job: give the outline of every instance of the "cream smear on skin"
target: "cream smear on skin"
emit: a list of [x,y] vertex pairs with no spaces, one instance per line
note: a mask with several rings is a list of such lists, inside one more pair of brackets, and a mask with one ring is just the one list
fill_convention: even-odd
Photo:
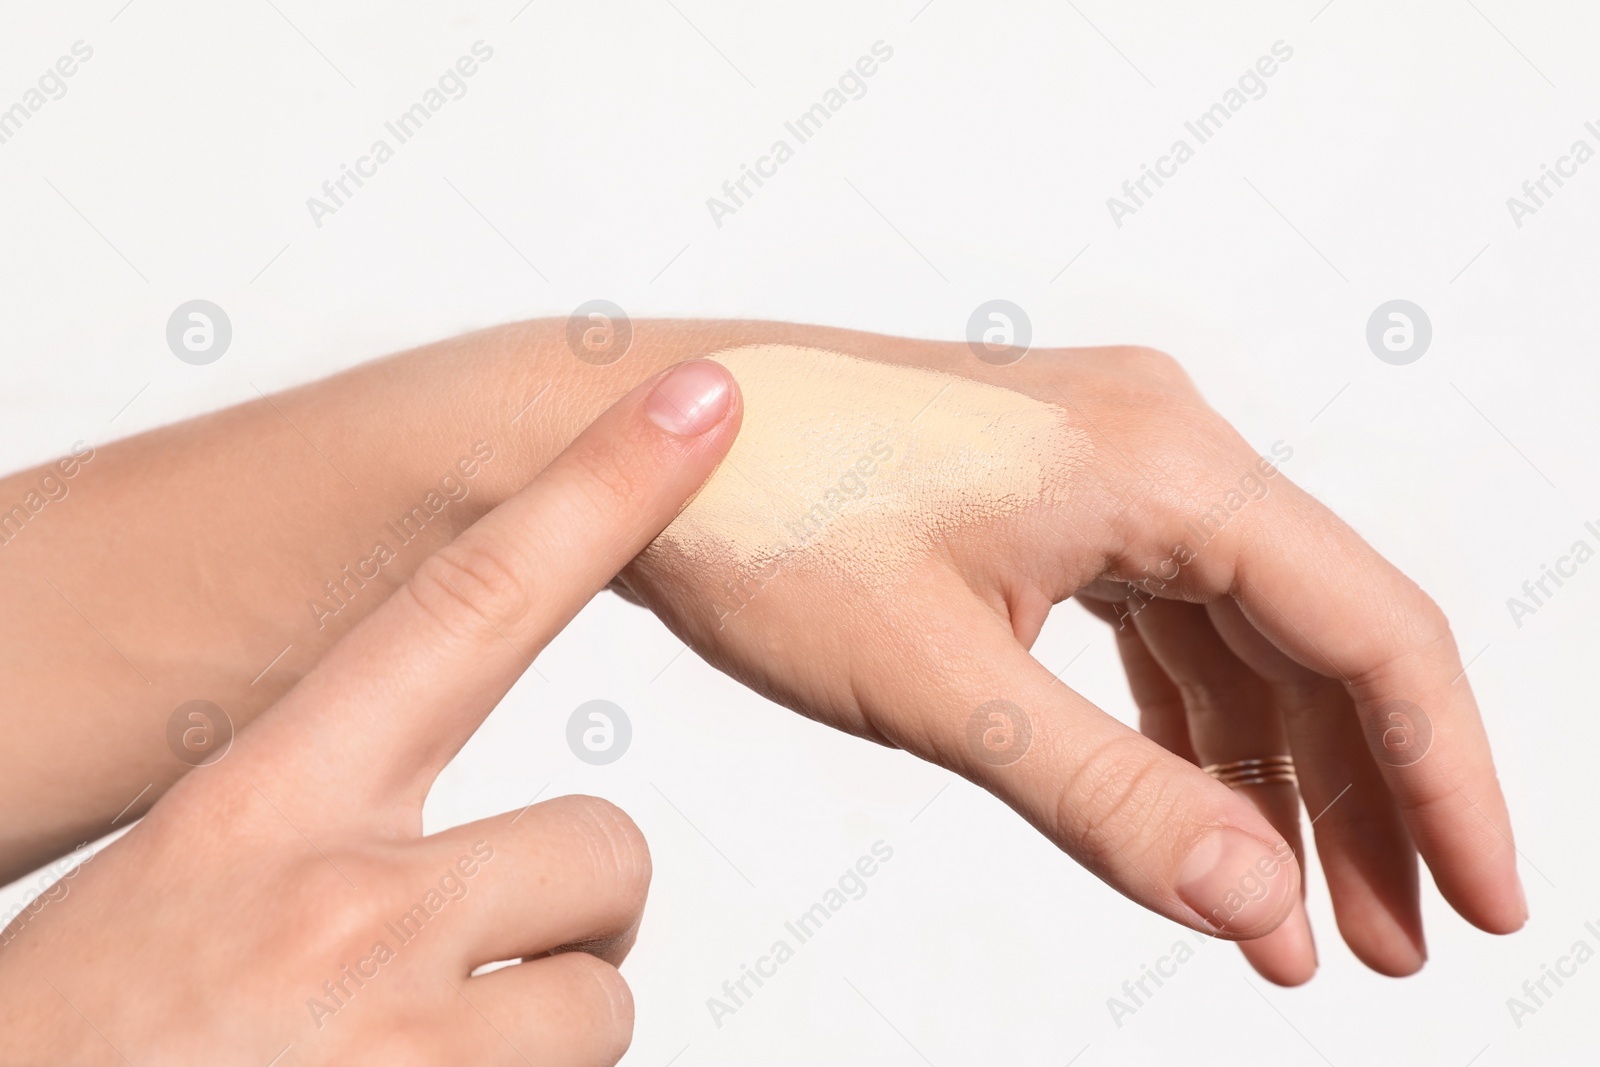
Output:
[[695,560],[751,571],[778,564],[817,563],[872,584],[892,581],[905,573],[943,533],[1060,500],[1092,447],[1085,432],[1069,424],[1065,410],[1013,391],[934,371],[855,358],[827,350],[758,344],[711,355],[731,372],[742,390],[743,424],[731,451],[693,501],[655,543]]

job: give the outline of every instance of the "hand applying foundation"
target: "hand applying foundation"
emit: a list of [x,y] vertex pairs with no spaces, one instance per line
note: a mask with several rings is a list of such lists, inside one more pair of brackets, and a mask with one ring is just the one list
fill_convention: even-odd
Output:
[[[427,836],[421,833],[422,803],[436,776],[542,648],[607,581],[674,516],[723,455],[738,426],[738,392],[720,368],[692,361],[637,389],[605,414],[531,482],[429,559],[216,761],[193,771],[123,838],[105,848],[38,909],[30,909],[0,937],[0,1062],[7,1064],[319,1064],[448,1062],[596,1067],[617,1062],[631,1040],[633,1000],[616,968],[633,943],[650,877],[649,850],[626,815],[595,797],[564,797]],[[505,959],[520,962],[479,975],[474,970]]]
[[[812,718],[944,764],[997,794],[1068,853],[1134,900],[1191,928],[1238,940],[1261,974],[1284,985],[1308,980],[1317,964],[1300,885],[1300,798],[1309,809],[1341,931],[1354,953],[1382,974],[1409,975],[1425,962],[1415,863],[1419,847],[1445,897],[1474,925],[1504,934],[1526,919],[1507,816],[1482,728],[1446,622],[1432,601],[1209,410],[1173,360],[1137,348],[1034,352],[1013,367],[988,367],[962,347],[841,335],[831,350],[760,344],[721,353],[747,398],[744,434],[704,492],[623,576],[627,589],[718,667]],[[1027,655],[1051,605],[1073,596],[1113,626],[1140,711],[1143,735],[1121,726]]]
[[[1308,807],[1341,932],[1359,957],[1384,974],[1410,974],[1424,961],[1415,854],[1420,850],[1445,898],[1476,926],[1506,933],[1524,921],[1509,823],[1478,714],[1445,620],[1432,602],[1349,529],[1242,442],[1169,357],[1136,348],[1037,350],[1007,368],[980,363],[968,347],[777,322],[636,321],[624,359],[585,360],[563,321],[540,319],[444,341],[264,399],[97,448],[75,461],[0,478],[0,502],[52,488],[71,497],[6,528],[0,577],[11,612],[0,615],[0,662],[14,710],[0,710],[10,758],[0,778],[0,877],[16,877],[100,833],[114,813],[136,817],[187,771],[163,739],[173,709],[202,694],[243,726],[281,697],[449,537],[519,490],[608,406],[663,368],[718,352],[745,381],[749,414],[738,447],[680,521],[626,572],[620,587],[652,608],[712,663],[805,715],[944,764],[995,792],[1065,851],[1142,905],[1194,928],[1245,940],[1250,960],[1276,982],[1305,980],[1316,962],[1299,897],[1298,802]],[[1071,596],[1114,625],[1145,735],[1122,728],[1027,655],[1050,606]],[[373,534],[420,512],[425,528],[375,554]],[[1295,757],[1298,789],[1278,757]]]

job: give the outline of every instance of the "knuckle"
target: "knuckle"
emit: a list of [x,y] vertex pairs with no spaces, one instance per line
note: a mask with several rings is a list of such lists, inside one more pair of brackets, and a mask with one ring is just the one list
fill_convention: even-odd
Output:
[[[1215,487],[1216,493],[1226,493],[1241,464],[1241,449],[1234,429],[1197,397],[1158,395],[1132,390],[1125,397],[1124,421],[1138,449],[1140,461],[1152,475],[1176,487]],[[1169,494],[1175,499],[1184,499],[1182,492]]]
[[293,917],[296,942],[307,947],[345,952],[369,946],[386,894],[360,893],[352,885],[385,886],[389,883],[388,872],[360,857],[348,854],[331,855],[327,858],[310,858],[293,866],[286,876],[279,907],[280,914]]
[[1237,475],[1237,468],[1252,455],[1229,423],[1199,399],[1178,399],[1149,408],[1149,418],[1156,421],[1147,428],[1148,438],[1159,454],[1175,472],[1194,479],[1202,486],[1220,479],[1231,482]]
[[470,640],[491,638],[506,631],[530,615],[538,598],[526,568],[510,557],[505,548],[468,536],[446,545],[421,564],[406,586],[413,601],[451,636]]
[[1181,694],[1176,697],[1162,696],[1148,696],[1138,702],[1140,711],[1141,733],[1154,740],[1154,733],[1167,732],[1160,729],[1168,723],[1175,723],[1182,728],[1182,738],[1187,739],[1187,720],[1188,710]]
[[1432,598],[1408,578],[1401,577],[1404,586],[1395,593],[1383,597],[1377,624],[1370,629],[1363,656],[1372,665],[1352,678],[1357,695],[1374,698],[1383,694],[1391,683],[1419,662],[1459,665],[1459,652],[1448,617]]
[[1207,677],[1190,677],[1172,680],[1181,695],[1185,706],[1190,713],[1203,713],[1237,707],[1247,696],[1242,680],[1229,680]]
[[[191,858],[198,847],[208,858],[208,869],[222,892],[236,893],[261,920],[244,932],[256,945],[252,959],[298,959],[309,953],[349,956],[351,951],[369,949],[394,880],[394,865],[382,849],[328,843],[325,831],[298,819],[308,837],[291,828],[245,774],[225,774],[210,778],[190,776],[179,783],[173,805],[163,801],[146,821],[158,861],[174,861],[178,853]],[[307,850],[306,841],[319,841],[320,853]],[[238,862],[248,852],[248,862]]]
[[1079,843],[1086,863],[1101,868],[1148,849],[1169,832],[1178,805],[1168,786],[1169,778],[1160,756],[1152,756],[1139,738],[1117,738],[1099,747],[1073,772],[1063,787],[1058,800],[1057,823],[1065,832],[1066,840]]
[[1262,703],[1262,693],[1256,692],[1243,676],[1236,678],[1193,677],[1172,680],[1180,693],[1191,731],[1203,731],[1215,725],[1222,726],[1237,719],[1241,710],[1257,707]]
[[1413,613],[1416,645],[1429,649],[1439,646],[1454,646],[1454,637],[1452,627],[1444,611],[1433,598],[1418,588],[1416,592],[1416,605]]
[[1181,390],[1192,389],[1192,381],[1180,362],[1166,352],[1142,346],[1124,346],[1118,350],[1119,361],[1136,375],[1164,389]]

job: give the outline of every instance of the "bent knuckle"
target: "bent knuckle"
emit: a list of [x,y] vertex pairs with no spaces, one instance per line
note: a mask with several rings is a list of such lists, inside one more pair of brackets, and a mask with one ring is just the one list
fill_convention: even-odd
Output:
[[1413,620],[1413,639],[1418,648],[1431,649],[1443,646],[1454,649],[1454,636],[1452,627],[1444,611],[1433,598],[1418,587],[1415,596],[1416,601],[1412,614]]
[[1249,708],[1260,704],[1262,697],[1244,678],[1230,679],[1211,677],[1174,678],[1174,685],[1180,692],[1185,711],[1185,717],[1193,731],[1225,726],[1236,719],[1241,708]]
[[1150,754],[1137,738],[1116,739],[1100,747],[1078,767],[1063,786],[1058,802],[1057,820],[1071,840],[1079,842],[1087,862],[1099,864],[1144,851],[1165,835],[1176,806],[1169,784],[1170,778],[1161,756]]
[[1178,360],[1164,351],[1142,346],[1126,346],[1118,350],[1119,361],[1137,376],[1163,388],[1177,390],[1193,389],[1191,378]]
[[464,537],[444,547],[423,562],[406,586],[413,600],[451,636],[468,639],[483,639],[501,635],[527,617],[537,604],[537,593],[527,569],[502,546],[492,545],[480,538]]
[[1128,406],[1124,421],[1137,448],[1140,466],[1154,482],[1151,493],[1174,502],[1225,493],[1237,476],[1237,469],[1247,465],[1232,427],[1196,397],[1153,396],[1147,393],[1134,393],[1124,399]]
[[1186,708],[1191,714],[1225,711],[1237,707],[1250,696],[1241,680],[1212,677],[1187,677],[1180,679],[1173,679],[1173,683],[1180,693]]
[[[305,859],[285,872],[276,910],[293,925],[295,942],[318,951],[351,951],[368,945],[382,908],[389,900],[390,870],[368,857],[346,852]],[[378,892],[358,892],[352,887],[357,884],[380,887]]]
[[1406,677],[1420,665],[1454,669],[1459,667],[1459,651],[1449,619],[1434,600],[1408,578],[1402,578],[1401,589],[1380,594],[1375,623],[1366,633],[1358,654],[1370,665],[1350,676],[1354,694],[1360,699],[1376,699],[1385,695],[1398,679]]

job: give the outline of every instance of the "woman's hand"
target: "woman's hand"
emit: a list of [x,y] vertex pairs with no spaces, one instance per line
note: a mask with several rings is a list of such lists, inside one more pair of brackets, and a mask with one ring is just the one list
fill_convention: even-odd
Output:
[[[189,773],[135,828],[64,883],[69,890],[19,918],[0,938],[0,1059],[9,1064],[161,1064],[467,1063],[612,1064],[631,1038],[632,1003],[617,967],[633,941],[651,873],[646,844],[626,815],[601,800],[570,796],[424,837],[421,807],[434,778],[542,648],[621,567],[671,521],[733,441],[739,419],[738,390],[716,365],[693,361],[631,392],[582,434],[531,483],[426,561],[401,589],[343,639],[219,761]],[[524,962],[475,977],[474,969],[504,959]]]
[[[583,358],[568,322],[525,322],[439,343],[271,398],[103,447],[73,482],[71,506],[44,512],[0,552],[10,613],[0,624],[0,661],[17,711],[3,718],[10,760],[0,770],[0,868],[16,876],[67,850],[136,795],[135,816],[185,770],[162,741],[171,709],[203,692],[242,725],[264,709],[452,531],[523,485],[608,405],[669,364],[745,345],[799,345],[1001,385],[1047,405],[1090,445],[1068,492],[1054,503],[946,530],[905,530],[913,564],[893,589],[806,567],[800,552],[767,577],[655,549],[627,574],[627,584],[712,662],[780,701],[843,729],[907,748],[991,788],[1067,851],[1133,898],[1178,921],[1234,938],[1275,932],[1246,949],[1275,981],[1302,981],[1315,964],[1293,864],[1278,859],[1297,838],[1294,790],[1277,784],[1227,791],[1193,766],[1294,752],[1342,932],[1360,958],[1387,974],[1411,973],[1423,960],[1414,855],[1419,847],[1446,898],[1474,924],[1504,933],[1524,921],[1509,824],[1477,713],[1445,621],[1428,597],[1240,440],[1167,357],[1141,349],[1036,350],[1011,367],[988,366],[964,344],[944,344],[777,322],[637,321],[621,359]],[[1050,605],[1071,596],[1115,623],[1147,734],[1173,755],[1121,728],[1025,655]],[[439,514],[351,595],[307,615],[307,596],[373,553],[373,533],[431,498]],[[1025,753],[991,750],[1017,726],[979,710],[998,698],[1022,708],[1033,731]],[[843,394],[815,423],[847,427],[877,400]],[[495,445],[468,485],[453,477],[469,441]],[[18,498],[50,473],[44,468],[0,480],[7,499]],[[258,546],[249,567],[238,566],[239,544]]]
[[[1494,933],[1516,930],[1526,918],[1507,813],[1481,723],[1447,623],[1433,602],[1324,507],[1295,486],[1204,403],[1176,362],[1156,352],[1124,348],[1036,351],[1008,368],[981,363],[967,347],[832,332],[828,348],[869,360],[931,370],[1013,389],[1047,405],[1081,442],[1080,467],[1050,503],[988,512],[968,522],[899,526],[892,538],[796,539],[784,550],[741,559],[738,536],[720,551],[705,550],[705,522],[691,538],[664,536],[622,576],[628,593],[650,607],[713,664],[808,716],[952,768],[1003,799],[1064,850],[1126,895],[1181,924],[1237,940],[1264,976],[1287,985],[1307,980],[1317,966],[1299,879],[1299,799],[1308,807],[1341,930],[1356,955],[1385,975],[1412,974],[1425,960],[1415,863],[1419,847],[1446,899],[1471,922]],[[859,424],[879,418],[889,450],[938,446],[883,417],[881,392],[838,390],[827,410],[805,410],[792,387],[758,403],[763,359],[831,363],[827,354],[773,346],[728,357],[745,377],[746,434],[698,502],[729,501],[708,526],[753,522],[734,509],[797,462],[848,473],[856,455],[829,452]],[[1073,596],[1116,627],[1145,737],[1113,720],[1027,655],[1051,605]],[[849,523],[928,490],[891,461],[853,481],[830,522]],[[1195,766],[1293,753],[1300,783],[1224,787]],[[972,441],[950,442],[944,463],[1030,464],[1039,454],[973,456]],[[748,444],[759,437],[789,442],[778,460]],[[920,385],[932,405],[951,380],[927,375]],[[820,454],[797,457],[791,442],[809,434]],[[719,478],[739,492],[714,494]]]

